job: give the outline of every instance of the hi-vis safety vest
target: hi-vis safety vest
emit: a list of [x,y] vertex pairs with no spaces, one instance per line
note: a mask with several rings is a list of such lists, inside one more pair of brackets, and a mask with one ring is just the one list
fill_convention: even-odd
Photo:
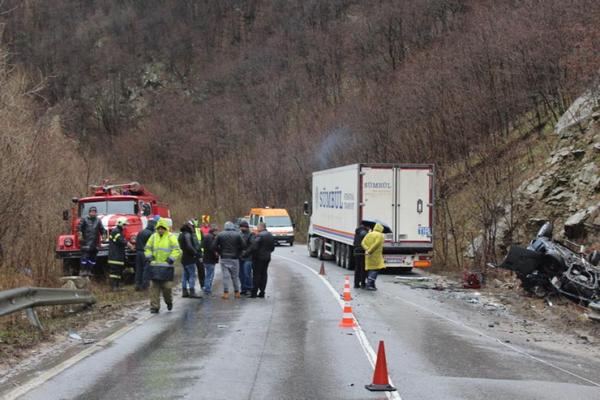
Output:
[[154,232],[149,238],[145,248],[145,256],[147,257],[152,256],[153,258],[150,264],[153,266],[162,266],[173,267],[173,265],[169,265],[167,261],[170,257],[174,262],[181,257],[181,251],[176,236],[166,231],[161,237],[158,232]]
[[202,239],[202,232],[200,228],[199,227],[195,227],[195,231],[196,237],[199,243],[201,243]]

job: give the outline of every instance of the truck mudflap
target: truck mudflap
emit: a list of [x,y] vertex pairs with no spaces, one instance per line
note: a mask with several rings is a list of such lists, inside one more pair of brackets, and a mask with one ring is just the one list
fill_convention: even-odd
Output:
[[431,256],[427,255],[411,254],[383,254],[384,261],[387,268],[426,268],[431,266]]

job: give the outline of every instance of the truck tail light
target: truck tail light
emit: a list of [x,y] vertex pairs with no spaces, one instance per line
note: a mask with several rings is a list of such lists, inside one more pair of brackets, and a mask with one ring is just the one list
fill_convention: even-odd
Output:
[[431,261],[429,260],[422,260],[421,259],[413,261],[413,267],[416,268],[426,268],[431,266]]

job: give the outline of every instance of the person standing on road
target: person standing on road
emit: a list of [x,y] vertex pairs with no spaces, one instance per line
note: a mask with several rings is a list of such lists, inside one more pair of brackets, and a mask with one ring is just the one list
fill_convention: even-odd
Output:
[[236,230],[235,226],[232,222],[227,221],[224,226],[224,230],[218,234],[215,240],[215,250],[220,256],[220,261],[223,278],[223,291],[222,299],[229,299],[229,280],[232,280],[233,284],[235,298],[240,298],[239,264],[239,260],[245,247],[240,232]]
[[379,270],[385,268],[383,253],[384,236],[383,233],[384,227],[378,223],[374,226],[373,230],[366,234],[361,243],[361,245],[365,252],[365,269],[367,273],[367,290],[377,290],[375,283]]
[[[241,295],[250,295],[253,287],[252,272],[252,259],[250,255],[245,256],[243,254],[240,260],[240,271],[239,275],[241,284]],[[254,240],[255,236],[253,232],[250,231],[248,221],[241,221],[239,225],[241,234],[243,239],[245,248],[249,248]]]
[[88,216],[81,218],[78,228],[78,238],[82,254],[80,262],[81,276],[90,276],[93,268],[96,264],[96,256],[98,251],[97,247],[101,237],[104,237],[107,233],[101,221],[97,216],[97,209],[95,206],[91,206],[88,212]]
[[354,268],[354,288],[366,288],[366,278],[367,278],[365,270],[365,254],[364,250],[361,245],[364,238],[367,235],[368,231],[365,225],[362,222],[355,231],[354,241],[353,246]]
[[271,254],[275,248],[275,241],[273,236],[270,232],[266,230],[266,223],[259,223],[257,227],[258,233],[255,238],[250,247],[245,253],[245,256],[250,255],[252,256],[253,275],[253,287],[251,293],[251,298],[264,298],[268,275],[267,271],[271,258]]
[[199,256],[196,242],[194,239],[195,235],[193,221],[190,220],[180,228],[180,234],[178,238],[178,242],[182,253],[181,262],[183,266],[182,283],[182,297],[196,297],[195,291],[196,271],[196,262]]
[[217,227],[212,227],[207,233],[203,235],[202,245],[203,251],[203,263],[205,270],[205,279],[204,283],[203,290],[206,295],[210,295],[212,291],[212,287],[214,276],[215,265],[219,262],[219,255],[215,252],[214,247],[214,243],[216,235],[218,231]]
[[156,224],[160,217],[158,215],[149,220],[146,227],[137,235],[135,243],[136,245],[136,258],[135,281],[135,291],[147,290],[149,283],[147,269],[145,266],[145,256],[144,252],[146,244],[150,236],[154,233]]
[[210,221],[210,215],[202,215],[201,218],[201,223],[202,221],[201,227],[200,229],[203,235],[206,235],[211,230]]
[[112,292],[113,291],[118,291],[120,287],[125,266],[126,254],[126,248],[133,246],[125,239],[124,227],[128,224],[127,217],[119,217],[115,228],[113,228],[109,236],[108,264],[109,268],[109,279]]
[[179,247],[177,238],[169,232],[169,225],[165,219],[161,218],[157,223],[156,230],[148,240],[145,250],[146,261],[149,263],[149,276],[151,281],[150,294],[150,301],[151,313],[158,313],[160,308],[160,297],[161,291],[169,311],[173,306],[172,290],[174,278],[174,264],[181,255],[181,251]]
[[199,283],[201,288],[203,288],[205,283],[205,272],[202,259],[202,239],[203,235],[201,230],[199,226],[199,223],[198,219],[192,219],[194,231],[193,240],[196,247],[198,253],[195,262],[197,268],[198,276]]

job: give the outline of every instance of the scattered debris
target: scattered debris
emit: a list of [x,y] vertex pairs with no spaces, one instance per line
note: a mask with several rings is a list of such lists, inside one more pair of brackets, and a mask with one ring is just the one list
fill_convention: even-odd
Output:
[[395,276],[394,278],[395,280],[412,281],[431,281],[432,279],[431,277],[419,276]]
[[222,329],[224,329],[228,327],[228,325],[220,324],[219,325],[218,323],[217,328]]
[[495,303],[491,302],[486,302],[483,306],[486,310],[491,311],[501,309],[505,309],[505,307],[500,304]]
[[77,332],[73,331],[69,331],[68,335],[69,339],[73,340],[82,341],[83,339]]
[[477,289],[481,288],[481,285],[483,281],[482,273],[477,271],[463,270],[463,288],[468,289]]

